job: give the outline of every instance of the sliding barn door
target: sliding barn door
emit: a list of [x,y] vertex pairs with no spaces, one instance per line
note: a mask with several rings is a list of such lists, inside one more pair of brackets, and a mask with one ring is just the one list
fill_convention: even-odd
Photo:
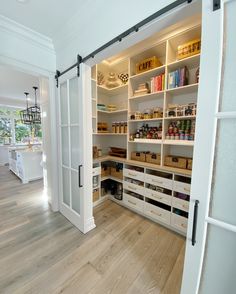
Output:
[[216,10],[212,9],[214,1],[203,1],[203,43],[200,70],[201,68],[196,142],[193,172],[192,201],[190,213],[190,223],[188,228],[187,243],[182,289],[182,294],[194,294],[198,293],[207,294],[229,294],[236,293],[236,281],[235,277],[236,267],[236,215],[235,211],[236,205],[236,191],[235,187],[236,175],[236,83],[235,75],[236,65],[236,40],[235,36],[236,20],[236,0],[221,1],[221,8]]
[[81,231],[85,233],[94,228],[94,222],[92,214],[92,136],[91,113],[91,106],[89,102],[91,94],[90,82],[90,67],[80,64],[80,76],[73,70],[60,77],[59,82],[58,100],[59,104],[59,131],[60,143],[59,150],[60,194],[59,200],[60,208],[60,212]]

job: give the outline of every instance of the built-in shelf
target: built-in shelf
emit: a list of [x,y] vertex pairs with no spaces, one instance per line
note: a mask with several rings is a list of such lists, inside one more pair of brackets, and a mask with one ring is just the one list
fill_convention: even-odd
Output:
[[91,81],[96,82],[96,79],[92,78],[91,77]]
[[96,102],[97,101],[96,98],[92,98],[92,101]]
[[96,135],[101,135],[106,136],[110,135],[108,136],[125,136],[128,134],[126,133],[96,133]]
[[118,182],[123,183],[123,179],[118,179],[120,178],[114,177],[109,175],[109,176],[102,177],[101,180],[102,181],[106,181],[104,180],[110,179]]
[[128,111],[128,109],[119,109],[121,110],[109,111],[101,110],[97,110],[97,112],[102,113],[111,114],[124,113]]
[[134,141],[129,141],[129,143],[138,143],[153,144],[161,144],[162,142],[162,140],[154,139],[136,139],[135,137]]
[[133,120],[128,120],[129,123],[146,122],[158,121],[162,121],[164,119],[162,118],[153,118],[149,119],[145,119]]
[[104,87],[106,86],[97,85],[97,88],[99,92],[107,95],[116,95],[124,93],[126,90],[127,92],[128,86],[128,82],[127,84],[118,86],[119,87],[110,88]]
[[195,114],[194,116],[179,116],[173,117],[175,116],[171,117],[166,117],[163,119],[168,120],[181,120],[192,119],[196,119],[196,118]]
[[170,145],[175,145],[190,146],[194,146],[194,141],[182,140],[163,140],[163,144]]
[[196,84],[185,85],[187,86],[178,87],[170,89],[167,89],[166,92],[167,93],[178,95],[192,93],[192,92],[196,92],[198,89],[198,83],[194,83]]
[[189,67],[193,66],[195,67],[199,66],[200,62],[200,54],[197,54],[180,60],[177,60],[173,62],[168,64],[168,69],[169,71],[174,70],[177,68],[185,66]]
[[145,102],[145,99],[155,99],[161,97],[159,98],[163,98],[164,94],[165,91],[157,91],[159,92],[155,92],[142,95],[133,96],[129,97],[129,101],[130,100],[134,101],[133,100],[137,101],[140,100],[144,100]]

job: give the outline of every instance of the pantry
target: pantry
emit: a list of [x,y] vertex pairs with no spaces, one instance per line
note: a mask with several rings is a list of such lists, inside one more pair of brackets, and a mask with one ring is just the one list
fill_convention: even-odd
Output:
[[155,35],[96,65],[92,69],[92,77],[91,81],[92,97],[93,157],[93,201],[95,206],[108,199],[116,202],[144,216],[181,234],[186,235],[190,197],[191,179],[195,132],[195,124],[197,113],[197,104],[201,48],[201,19],[199,15],[192,19],[164,30]]

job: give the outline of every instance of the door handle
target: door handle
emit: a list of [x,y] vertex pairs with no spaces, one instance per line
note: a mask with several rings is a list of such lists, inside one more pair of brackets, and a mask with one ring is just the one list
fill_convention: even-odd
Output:
[[197,226],[198,210],[199,200],[195,200],[194,209],[193,221],[192,236],[192,245],[193,247],[196,243],[196,234]]
[[81,185],[81,167],[84,165],[79,165],[78,168],[78,184],[79,188],[83,187],[83,185]]

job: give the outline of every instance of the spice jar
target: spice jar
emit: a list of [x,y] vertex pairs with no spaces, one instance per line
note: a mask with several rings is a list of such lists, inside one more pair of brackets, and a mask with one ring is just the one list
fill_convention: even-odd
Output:
[[121,123],[117,122],[116,123],[115,133],[120,133],[120,124]]
[[124,123],[123,120],[120,124],[120,133],[124,133]]
[[124,125],[124,133],[127,133],[127,122],[125,122]]
[[114,121],[112,124],[112,133],[116,133],[116,123]]

